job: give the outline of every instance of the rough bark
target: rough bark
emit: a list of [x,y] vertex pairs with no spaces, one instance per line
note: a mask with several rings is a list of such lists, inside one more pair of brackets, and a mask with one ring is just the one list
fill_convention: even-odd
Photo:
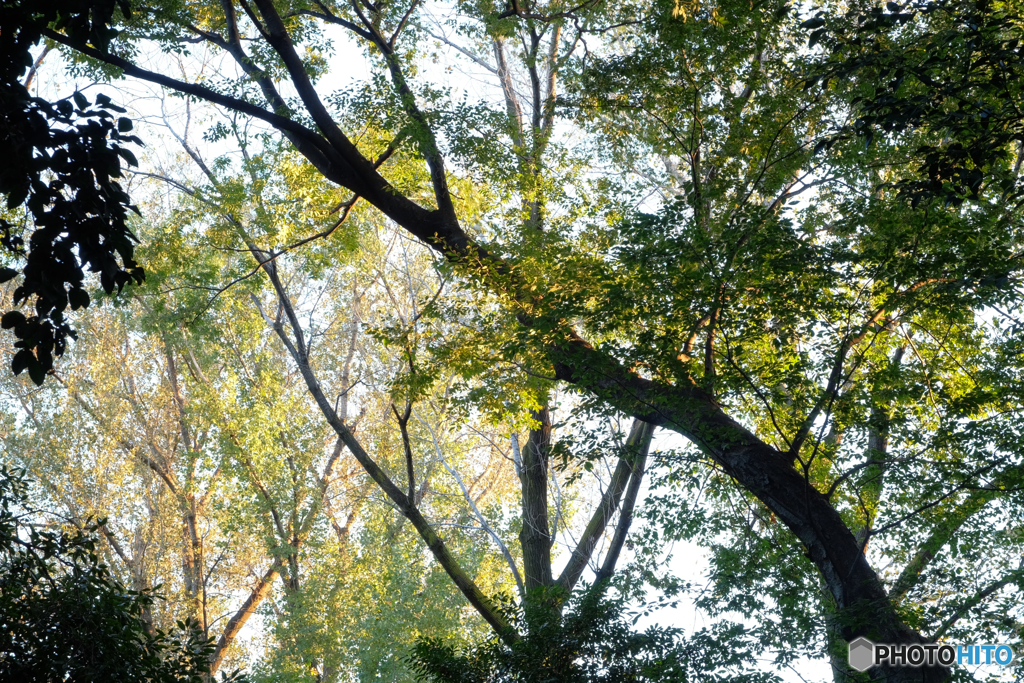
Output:
[[193,501],[187,497],[181,504],[185,508],[182,517],[182,578],[187,600],[194,617],[199,623],[200,627],[205,633],[207,628],[205,610],[204,582],[202,558],[202,539],[199,535]]
[[522,528],[519,535],[523,558],[525,587],[528,593],[536,588],[552,586],[551,551],[551,532],[549,527],[547,486],[548,474],[548,459],[551,443],[551,425],[549,408],[545,407],[531,415],[539,425],[530,431],[529,437],[522,451],[523,462],[521,471],[522,495]]

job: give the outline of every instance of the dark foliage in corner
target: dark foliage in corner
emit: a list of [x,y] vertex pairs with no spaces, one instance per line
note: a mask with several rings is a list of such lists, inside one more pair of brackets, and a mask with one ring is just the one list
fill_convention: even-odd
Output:
[[[152,628],[146,618],[156,598],[152,592],[131,591],[119,583],[97,557],[96,538],[100,525],[95,523],[81,532],[63,533],[46,528],[26,507],[26,481],[17,473],[0,467],[0,680],[34,683],[117,681],[124,683],[200,683],[205,680],[213,644],[193,622],[179,622],[173,633]],[[238,672],[223,680],[241,681]]]
[[42,2],[20,0],[0,6],[0,91],[0,193],[6,197],[7,218],[0,217],[0,245],[22,268],[0,267],[0,283],[21,275],[23,279],[14,292],[14,304],[31,304],[32,311],[8,310],[0,320],[2,328],[13,330],[17,340],[11,368],[17,375],[26,369],[35,383],[41,385],[55,358],[65,351],[68,337],[76,336],[63,313],[88,306],[90,298],[84,287],[84,268],[98,274],[102,288],[109,294],[133,281],[142,282],[144,274],[134,259],[135,238],[126,222],[131,200],[115,179],[122,176],[122,161],[135,166],[135,156],[123,146],[127,143],[142,144],[131,132],[131,120],[114,115],[125,112],[101,94],[92,103],[81,93],[55,103],[32,97],[20,78],[32,65],[30,50],[40,42],[42,28],[52,24],[97,48],[105,48],[117,33],[109,28],[116,6],[127,13],[129,4],[123,0],[66,0]]

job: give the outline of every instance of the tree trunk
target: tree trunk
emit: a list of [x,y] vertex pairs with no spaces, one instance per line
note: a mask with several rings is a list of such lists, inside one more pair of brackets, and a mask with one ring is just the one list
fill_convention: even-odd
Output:
[[194,502],[191,497],[187,497],[180,503],[185,509],[182,519],[183,545],[182,556],[182,576],[186,599],[193,617],[198,623],[205,634],[207,630],[205,609],[204,582],[204,572],[202,556],[202,539],[198,533],[196,512]]
[[268,595],[281,568],[280,561],[276,561],[264,575],[260,577],[244,603],[236,613],[232,616],[218,640],[210,661],[210,672],[211,676],[217,672],[222,663],[227,650],[233,642],[244,625],[254,613],[260,602]]
[[537,588],[552,586],[551,550],[551,533],[549,528],[547,491],[548,469],[548,459],[551,443],[551,431],[550,412],[546,406],[539,411],[533,412],[532,417],[540,424],[537,428],[531,429],[528,441],[522,451],[523,463],[521,472],[522,492],[522,528],[520,536],[524,567],[524,581],[527,592]]

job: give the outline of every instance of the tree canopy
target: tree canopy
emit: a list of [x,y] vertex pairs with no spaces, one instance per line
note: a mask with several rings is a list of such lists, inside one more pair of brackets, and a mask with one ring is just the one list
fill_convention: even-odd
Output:
[[[104,113],[129,101],[13,97],[3,105],[20,116],[37,107],[39,196],[26,204],[11,183],[6,227],[28,258],[9,300],[14,306],[35,295],[36,314],[62,330],[64,309],[85,303],[82,268],[87,263],[108,295],[133,279],[142,287],[113,314],[92,313],[103,345],[82,350],[41,394],[8,389],[28,418],[10,419],[6,440],[67,477],[59,442],[80,439],[82,453],[116,453],[173,505],[124,517],[150,531],[164,518],[179,528],[182,600],[196,616],[207,608],[213,546],[250,582],[223,578],[224,652],[280,576],[283,601],[273,599],[281,656],[322,681],[344,675],[334,635],[356,627],[318,613],[319,591],[346,596],[383,571],[387,595],[442,584],[417,594],[440,630],[480,638],[453,606],[465,600],[495,635],[481,647],[461,650],[424,630],[418,672],[435,677],[447,665],[480,679],[540,644],[588,649],[590,641],[535,634],[584,622],[609,635],[619,622],[594,620],[611,579],[624,596],[685,590],[663,561],[671,541],[686,540],[709,550],[711,590],[695,602],[721,624],[714,641],[737,651],[769,650],[780,668],[802,653],[830,658],[836,681],[850,679],[844,644],[859,635],[887,643],[978,640],[1019,643],[1022,637],[1020,319],[1021,16],[1013,2],[791,5],[785,1],[681,0],[628,4],[225,1],[80,5],[45,16],[20,7],[24,54],[45,38],[78,78],[153,86],[160,111],[138,112],[177,154],[154,149],[131,177],[156,181],[132,192],[145,217],[128,219],[129,198],[117,184],[131,123]],[[90,128],[106,162],[69,186],[47,135]],[[41,383],[59,342],[41,344],[17,310],[3,317],[20,340],[11,365]],[[72,273],[49,294],[32,287],[31,260],[52,258],[42,234],[60,242]],[[886,680],[936,681],[969,674],[936,666],[873,671]],[[693,676],[737,674],[744,662],[703,660],[680,644]],[[75,224],[58,217],[64,205],[85,211],[99,242],[76,242]],[[353,78],[334,50],[358,53],[367,78]],[[7,75],[10,93],[24,93],[27,63]],[[326,566],[367,572],[349,584]],[[89,209],[94,181],[107,201]],[[501,593],[513,594],[522,612],[506,609]],[[669,445],[652,450],[656,429]]]

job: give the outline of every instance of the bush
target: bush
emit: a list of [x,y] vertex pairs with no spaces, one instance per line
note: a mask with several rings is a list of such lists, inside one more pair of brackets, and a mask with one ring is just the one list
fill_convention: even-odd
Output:
[[27,506],[27,484],[22,474],[0,467],[0,680],[34,683],[65,683],[111,681],[122,683],[200,683],[206,679],[213,643],[191,622],[179,622],[171,632],[152,628],[143,617],[158,597],[151,591],[137,592],[123,586],[100,561],[95,550],[99,523],[90,524],[86,529],[69,533],[50,529]]

